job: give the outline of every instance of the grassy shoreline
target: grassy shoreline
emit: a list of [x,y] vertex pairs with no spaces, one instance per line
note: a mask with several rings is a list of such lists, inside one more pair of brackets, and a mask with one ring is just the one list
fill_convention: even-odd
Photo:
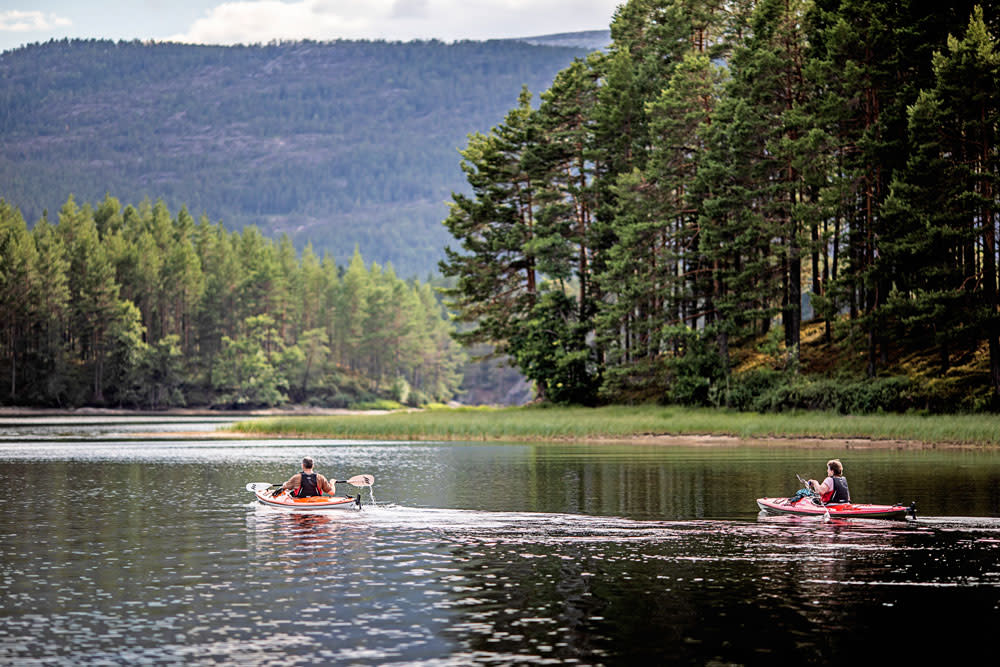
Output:
[[993,415],[937,415],[931,416],[888,414],[856,416],[811,412],[766,414],[738,412],[720,409],[645,406],[637,407],[615,406],[598,408],[558,407],[538,408],[468,409],[456,408],[393,412],[389,414],[287,417],[239,422],[231,430],[247,435],[279,435],[284,437],[401,440],[526,441],[563,440],[586,441],[614,440],[668,436],[728,436],[747,439],[776,438],[908,441],[918,443],[1000,446],[1000,417]]

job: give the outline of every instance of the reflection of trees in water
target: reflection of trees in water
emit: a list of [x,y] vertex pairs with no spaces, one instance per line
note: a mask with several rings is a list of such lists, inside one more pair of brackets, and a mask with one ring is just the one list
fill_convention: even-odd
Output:
[[1000,514],[1000,477],[996,473],[1000,454],[969,451],[850,449],[819,449],[785,444],[776,440],[774,445],[679,447],[652,445],[645,447],[607,445],[548,445],[532,448],[528,468],[519,470],[525,478],[521,489],[534,510],[665,519],[748,517],[756,513],[756,497],[793,495],[799,487],[796,474],[822,480],[827,459],[837,457],[843,461],[854,501],[881,504],[917,502],[918,515],[993,516]]
[[[706,446],[673,460],[662,461],[662,456],[652,461],[636,454],[636,447],[630,453],[610,461],[603,454],[590,459],[567,460],[542,456],[531,468],[531,479],[527,481],[529,495],[540,499],[542,511],[562,511],[588,514],[670,519],[713,518],[753,514],[756,507],[755,498],[768,495],[794,494],[796,484],[794,464],[779,470],[771,470],[747,460],[744,449],[736,451]],[[652,453],[658,454],[654,445]]]

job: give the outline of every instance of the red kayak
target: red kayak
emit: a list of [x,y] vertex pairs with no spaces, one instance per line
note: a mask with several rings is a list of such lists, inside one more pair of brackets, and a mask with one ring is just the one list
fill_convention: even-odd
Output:
[[768,498],[758,498],[756,502],[760,509],[770,514],[822,517],[828,515],[832,518],[858,518],[903,520],[910,514],[915,520],[916,516],[915,502],[908,506],[900,504],[886,505],[851,503],[844,503],[824,505],[816,497],[807,496],[794,501],[788,497]]

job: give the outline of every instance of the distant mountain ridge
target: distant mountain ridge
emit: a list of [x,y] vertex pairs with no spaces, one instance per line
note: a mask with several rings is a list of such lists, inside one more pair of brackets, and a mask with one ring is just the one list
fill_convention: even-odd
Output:
[[487,132],[515,105],[522,84],[537,94],[547,88],[558,71],[608,41],[605,30],[510,40],[394,43],[361,41],[303,42],[231,47],[91,40],[60,40],[0,53],[0,196],[20,209],[31,225],[47,210],[51,219],[70,193],[80,202],[97,202],[108,192],[125,203],[161,198],[174,210],[185,204],[192,214],[238,228],[254,223],[269,235],[288,233],[299,248],[309,241],[345,264],[357,244],[365,257],[383,264],[391,262],[400,276],[422,276],[434,270],[448,237],[441,224],[451,192],[465,188],[457,153],[472,132]]
[[605,49],[611,42],[610,30],[599,30],[564,33],[518,38],[518,40],[534,45],[585,48],[592,51]]

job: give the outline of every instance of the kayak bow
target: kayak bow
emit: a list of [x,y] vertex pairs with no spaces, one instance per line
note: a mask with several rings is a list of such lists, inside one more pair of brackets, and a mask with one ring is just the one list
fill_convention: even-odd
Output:
[[823,517],[828,513],[831,518],[858,518],[904,520],[909,513],[915,520],[916,516],[915,502],[908,506],[900,504],[885,505],[854,503],[844,503],[824,505],[814,498],[808,496],[794,501],[786,497],[768,498],[758,498],[756,502],[761,510],[771,514]]

